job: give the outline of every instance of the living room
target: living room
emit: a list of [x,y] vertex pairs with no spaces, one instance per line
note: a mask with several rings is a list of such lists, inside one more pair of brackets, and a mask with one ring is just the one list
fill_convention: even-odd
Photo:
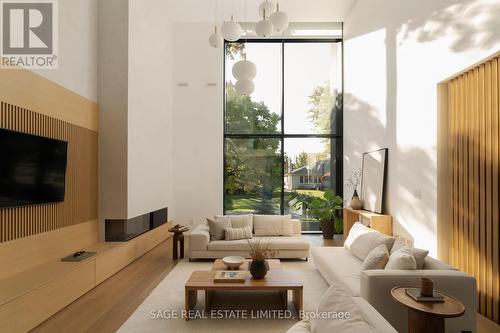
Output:
[[25,1],[1,0],[2,32],[0,74],[0,331],[5,332],[291,332],[500,332],[499,222],[500,105],[500,3],[496,0],[181,0],[61,0]]

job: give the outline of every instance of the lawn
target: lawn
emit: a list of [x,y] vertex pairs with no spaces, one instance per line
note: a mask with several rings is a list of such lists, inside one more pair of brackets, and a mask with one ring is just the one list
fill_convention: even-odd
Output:
[[[231,195],[226,195],[225,200],[226,213],[239,212],[254,212],[258,208],[262,201],[262,200],[259,194],[235,194]],[[280,192],[276,190],[273,194],[272,203],[272,207],[274,211],[279,211],[280,205]],[[311,190],[296,190],[297,193],[302,194],[309,195],[315,197],[322,197],[325,191]],[[285,205],[292,200],[291,191],[285,191]],[[296,210],[296,214],[300,214],[299,210]],[[295,210],[294,209],[290,207],[291,210]]]

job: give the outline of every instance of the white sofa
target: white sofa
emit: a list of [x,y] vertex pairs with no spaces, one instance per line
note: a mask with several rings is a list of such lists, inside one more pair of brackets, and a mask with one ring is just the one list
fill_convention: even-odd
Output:
[[[188,244],[187,257],[190,259],[211,259],[222,258],[229,255],[237,255],[249,258],[249,245],[247,239],[235,240],[210,240],[209,225],[198,225],[193,231],[187,234]],[[275,258],[302,258],[307,259],[310,254],[310,243],[301,236],[301,221],[292,219],[292,225],[293,233],[289,236],[271,236],[253,237],[256,238],[264,238],[270,241],[270,248],[276,252]]]
[[428,256],[425,259],[423,269],[411,270],[391,270],[379,269],[362,271],[362,265],[363,261],[359,259],[344,247],[313,247],[312,254],[314,264],[329,284],[338,283],[344,286],[352,296],[361,297],[371,304],[398,332],[403,333],[408,331],[408,312],[406,308],[393,300],[390,293],[392,288],[398,285],[418,285],[422,276],[429,277],[434,280],[435,288],[445,292],[459,299],[465,306],[466,311],[464,315],[458,318],[446,319],[445,328],[447,333],[467,331],[476,332],[476,311],[477,307],[475,278],[464,273],[456,270],[444,263]]
[[[287,333],[310,333],[314,330],[318,333],[343,332],[348,333],[370,333],[374,331],[382,333],[398,333],[381,314],[376,311],[374,307],[361,297],[356,297],[348,295],[348,291],[344,287],[339,284],[332,284],[337,288],[341,287],[348,297],[342,296],[342,291],[332,295],[329,289],[325,294],[324,298],[330,298],[330,305],[325,307],[324,303],[325,299],[320,300],[316,313],[349,312],[351,318],[346,322],[342,319],[306,319],[299,322],[287,331]],[[314,327],[314,321],[318,322],[322,320],[337,321],[337,323],[323,324],[315,325],[320,327]],[[354,315],[353,310],[359,314]]]

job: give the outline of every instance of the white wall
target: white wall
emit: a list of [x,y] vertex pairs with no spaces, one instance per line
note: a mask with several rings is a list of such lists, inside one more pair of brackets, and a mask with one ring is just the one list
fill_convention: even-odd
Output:
[[[414,241],[415,246],[430,249],[432,255],[438,254],[437,184],[437,83],[500,50],[500,4],[494,0],[459,1],[455,0],[424,0],[420,1],[404,0],[358,0],[345,22],[344,29],[345,42],[344,63],[345,68],[344,151],[344,174],[346,179],[353,168],[360,168],[362,153],[384,147],[389,147],[388,210],[395,219],[394,233]],[[344,195],[347,199],[353,194],[345,189]]]
[[[99,66],[98,89],[99,123],[99,218],[102,222],[106,218],[122,219],[127,218],[127,163],[128,97],[128,22],[129,12],[128,3],[121,0],[99,1]],[[102,233],[104,229],[101,222]]]
[[128,216],[133,217],[169,206],[172,189],[172,156],[171,152],[172,146],[172,58],[172,25],[169,19],[169,4],[163,0],[149,0],[146,6],[144,0],[129,0],[129,9],[128,116]]
[[161,0],[149,0],[146,6],[139,0],[107,0],[99,2],[99,94],[98,98],[100,111],[99,160],[99,218],[101,222],[101,235],[104,236],[104,219],[123,219],[135,217],[165,207],[171,206],[172,182],[172,38],[172,28],[169,18],[168,4]]
[[[175,23],[174,30],[174,109],[173,128],[174,166],[173,171],[174,189],[174,205],[171,211],[176,223],[200,223],[206,216],[222,213],[223,181],[223,118],[222,99],[223,93],[222,78],[222,48],[216,49],[209,47],[207,40],[212,25],[208,23]],[[178,86],[184,83],[188,86]],[[206,84],[216,84],[210,87]]]
[[62,0],[58,1],[59,39],[59,48],[58,69],[54,70],[39,70],[33,71],[52,81],[93,101],[97,101],[97,56],[98,49],[97,42],[98,19],[97,0]]

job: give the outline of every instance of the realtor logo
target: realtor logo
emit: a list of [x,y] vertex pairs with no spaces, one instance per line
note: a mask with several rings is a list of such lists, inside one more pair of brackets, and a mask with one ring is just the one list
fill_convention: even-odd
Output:
[[57,4],[55,0],[44,0],[34,1],[26,0],[22,1],[16,0],[0,0],[1,5],[2,31],[1,35],[2,39],[1,44],[2,47],[0,67],[7,68],[53,69],[57,68]]

